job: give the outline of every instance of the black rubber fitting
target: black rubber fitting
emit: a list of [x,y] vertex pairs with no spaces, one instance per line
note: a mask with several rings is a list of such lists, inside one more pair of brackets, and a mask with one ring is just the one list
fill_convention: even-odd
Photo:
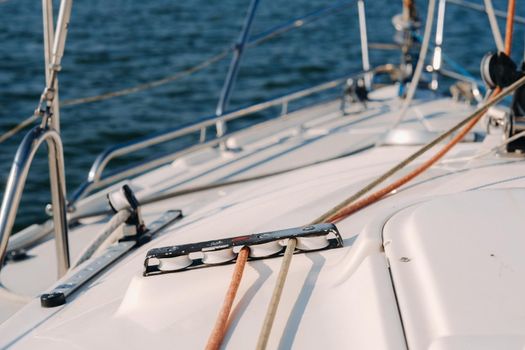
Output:
[[47,308],[57,307],[66,303],[66,298],[63,292],[55,292],[53,293],[49,293],[41,295],[40,299],[41,301],[41,306]]

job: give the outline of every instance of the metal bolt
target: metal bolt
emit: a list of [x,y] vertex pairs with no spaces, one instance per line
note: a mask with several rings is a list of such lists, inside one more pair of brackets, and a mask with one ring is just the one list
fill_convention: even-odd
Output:
[[45,207],[45,211],[46,215],[51,216],[49,217],[53,216],[53,207],[51,203],[47,203]]
[[303,229],[301,230],[306,231],[311,231],[315,229],[315,227],[311,225],[309,226],[303,227]]
[[401,257],[400,260],[402,262],[409,262],[410,260],[410,258],[406,257]]

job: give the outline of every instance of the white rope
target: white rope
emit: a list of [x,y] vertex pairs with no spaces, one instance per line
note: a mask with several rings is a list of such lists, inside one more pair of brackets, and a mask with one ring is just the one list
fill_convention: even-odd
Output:
[[131,213],[128,209],[123,209],[116,213],[110,220],[103,228],[101,233],[89,244],[79,256],[78,260],[71,266],[74,267],[78,266],[82,263],[90,258],[98,251],[100,251],[99,247],[105,246],[115,238],[115,233],[116,229],[128,219]]

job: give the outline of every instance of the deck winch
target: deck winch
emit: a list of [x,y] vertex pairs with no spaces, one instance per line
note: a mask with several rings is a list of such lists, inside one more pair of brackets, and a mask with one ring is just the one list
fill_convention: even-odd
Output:
[[[525,63],[519,68],[513,60],[503,52],[498,53],[489,53],[482,59],[481,66],[481,75],[486,85],[491,89],[498,87],[503,88],[507,87],[525,75],[524,71]],[[525,131],[525,88],[521,87],[516,90],[514,94],[510,110],[510,115],[506,127],[506,133],[508,137],[511,137]],[[525,152],[525,138],[521,137],[507,144],[507,151],[512,152],[521,153]]]
[[269,258],[279,256],[283,253],[287,240],[293,238],[297,240],[297,245],[295,253],[301,253],[343,247],[343,242],[337,228],[334,224],[324,223],[325,224],[312,225],[282,230],[201,242],[152,249],[146,254],[144,276],[181,271],[201,267],[234,263],[238,253],[243,247],[248,247],[250,251],[249,260]]

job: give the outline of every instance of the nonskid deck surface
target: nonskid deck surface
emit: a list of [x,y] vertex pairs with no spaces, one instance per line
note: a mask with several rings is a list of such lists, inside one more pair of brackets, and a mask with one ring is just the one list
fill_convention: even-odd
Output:
[[[227,142],[233,152],[212,148],[191,155],[130,181],[137,195],[148,195],[205,184],[305,167],[258,180],[177,197],[144,206],[143,211],[147,224],[169,209],[182,209],[186,216],[152,241],[129,254],[81,290],[64,307],[42,310],[38,299],[34,299],[0,327],[0,346],[12,345],[16,348],[140,348],[173,344],[181,348],[203,348],[212,327],[230,278],[232,266],[223,266],[143,278],[142,272],[145,253],[151,248],[281,229],[304,225],[416,150],[419,146],[402,143],[377,146],[397,119],[399,104],[394,86],[375,91],[365,111],[341,116],[339,100],[292,113],[284,118],[237,134]],[[425,347],[453,331],[428,324],[419,335],[417,327],[403,330],[393,286],[403,279],[402,270],[393,285],[387,262],[391,257],[383,251],[382,229],[387,220],[400,209],[436,198],[476,189],[522,187],[524,165],[520,158],[502,158],[494,155],[472,160],[467,159],[500,142],[488,136],[484,142],[465,142],[453,149],[446,159],[460,158],[468,160],[440,163],[395,194],[337,224],[346,246],[338,249],[294,256],[290,273],[268,348],[405,348],[408,341]],[[241,284],[225,346],[229,348],[249,348],[254,347],[280,264],[279,258],[249,262]],[[50,240],[29,252],[34,258],[8,265],[3,269],[2,284],[15,291],[27,295],[38,295],[53,283],[55,268],[53,244]],[[423,92],[411,109],[406,120],[397,129],[420,131],[429,135],[453,125],[473,110],[469,106]],[[73,257],[99,231],[108,218],[84,220],[71,234]],[[94,210],[104,206],[105,192],[87,198],[79,204],[79,210]],[[19,304],[5,300],[0,313],[5,319]],[[450,306],[440,295],[435,295],[437,313]]]

